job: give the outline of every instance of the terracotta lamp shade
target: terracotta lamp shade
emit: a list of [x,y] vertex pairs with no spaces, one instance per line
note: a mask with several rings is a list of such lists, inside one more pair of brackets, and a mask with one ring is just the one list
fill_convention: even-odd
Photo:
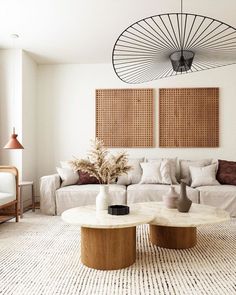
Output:
[[15,134],[15,128],[13,128],[13,134],[11,134],[10,140],[8,142],[4,147],[4,149],[24,149],[24,148],[21,144],[17,139],[17,136],[19,135]]

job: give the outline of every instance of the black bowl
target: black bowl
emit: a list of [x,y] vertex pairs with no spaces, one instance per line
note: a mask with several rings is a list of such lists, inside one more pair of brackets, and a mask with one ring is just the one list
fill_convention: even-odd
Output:
[[110,205],[112,206],[108,206],[108,214],[115,215],[124,215],[129,214],[129,207],[124,205]]

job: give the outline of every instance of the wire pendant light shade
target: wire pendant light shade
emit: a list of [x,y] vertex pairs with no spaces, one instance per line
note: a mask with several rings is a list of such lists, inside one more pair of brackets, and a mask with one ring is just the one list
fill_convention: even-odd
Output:
[[146,82],[158,79],[220,67],[236,63],[236,29],[218,20],[205,16],[180,12],[182,13],[170,13],[151,16],[136,22],[123,31],[117,40],[114,46],[112,56],[112,61],[115,72],[122,81],[133,84]]

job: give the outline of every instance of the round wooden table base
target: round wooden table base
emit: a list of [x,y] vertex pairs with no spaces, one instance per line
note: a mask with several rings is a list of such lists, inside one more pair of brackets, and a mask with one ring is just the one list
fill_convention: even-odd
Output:
[[197,232],[196,227],[174,227],[164,226],[150,225],[150,239],[152,243],[160,247],[172,249],[185,249],[190,248],[195,246],[197,242]]
[[81,260],[83,264],[91,268],[102,270],[114,270],[123,268],[127,267],[131,265],[135,262],[136,258],[136,227],[107,229],[81,227]]

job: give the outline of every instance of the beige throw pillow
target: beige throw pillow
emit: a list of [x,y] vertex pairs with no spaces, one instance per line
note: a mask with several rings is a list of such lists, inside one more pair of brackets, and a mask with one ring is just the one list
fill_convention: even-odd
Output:
[[196,160],[198,161],[190,160],[181,160],[179,161],[180,165],[180,179],[184,181],[188,185],[192,184],[191,183],[191,178],[189,166],[196,167],[203,167],[211,164],[212,162],[212,160],[210,159],[204,159],[202,160]]
[[141,165],[143,172],[140,184],[145,184],[143,183],[150,184],[170,184],[172,183],[171,176],[171,167],[170,162],[166,159],[164,160],[163,160],[152,162],[141,163]]
[[171,184],[178,184],[178,182],[176,178],[177,164],[177,158],[163,158],[149,159],[148,157],[147,161],[151,163],[154,162],[159,162],[161,160],[165,160],[169,162],[170,166],[170,170]]
[[211,165],[210,165],[203,167],[199,167],[189,166],[191,176],[192,180],[191,187],[209,186],[214,185],[220,185],[218,181],[216,179],[216,175],[217,165],[215,164]]
[[128,163],[131,167],[132,165],[132,170],[131,170],[126,174],[124,174],[119,177],[118,176],[117,184],[123,185],[136,184],[140,182],[142,174],[142,169],[140,165],[140,163],[144,161],[144,158],[138,158],[136,159],[129,159]]
[[161,161],[159,162],[150,163],[146,162],[147,163],[141,163],[142,171],[143,169],[142,177],[140,183],[141,184],[154,184],[161,183],[162,181],[162,179],[160,169],[161,165]]
[[78,182],[79,178],[79,174],[76,172],[75,172],[70,168],[62,168],[56,167],[57,171],[62,181],[61,186],[62,187],[76,184]]

